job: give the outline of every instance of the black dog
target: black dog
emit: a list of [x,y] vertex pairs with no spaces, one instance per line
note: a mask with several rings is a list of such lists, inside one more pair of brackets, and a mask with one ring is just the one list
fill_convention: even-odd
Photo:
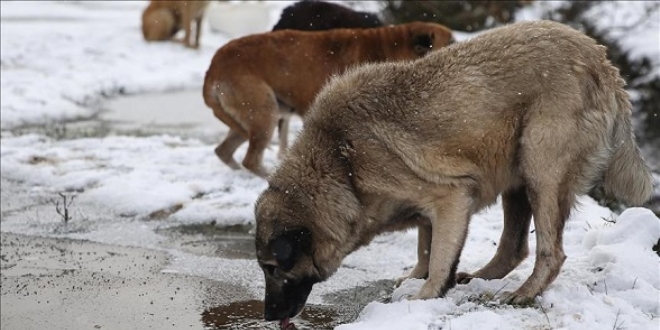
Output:
[[369,28],[380,27],[384,25],[377,15],[372,13],[356,11],[346,7],[337,4],[319,1],[309,0],[303,0],[287,7],[282,12],[280,18],[272,30],[290,29],[314,31],[317,30],[326,30],[340,28]]

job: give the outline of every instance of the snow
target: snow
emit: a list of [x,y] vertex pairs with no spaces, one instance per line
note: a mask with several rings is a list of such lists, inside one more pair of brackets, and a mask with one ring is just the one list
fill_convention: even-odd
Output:
[[[643,57],[650,59],[653,75],[660,75],[660,9],[660,2],[656,1],[605,1],[592,7],[584,14],[584,18],[590,22],[601,32],[605,32],[605,36],[610,39],[619,42],[623,49],[629,52],[630,58],[635,59]],[[569,1],[538,1],[534,5],[526,7],[516,13],[516,21],[533,20],[543,16],[547,13],[566,5]]]
[[[25,234],[86,239],[104,243],[167,250],[172,260],[164,272],[188,274],[241,284],[259,299],[263,293],[262,274],[254,260],[233,260],[193,255],[165,245],[165,238],[155,231],[160,228],[213,221],[221,225],[253,223],[253,203],[267,183],[244,171],[232,171],[218,161],[213,151],[217,141],[173,135],[116,135],[59,139],[43,133],[20,134],[18,129],[25,125],[50,125],[67,120],[95,117],[106,99],[126,94],[161,93],[200,89],[205,71],[215,50],[230,39],[227,35],[214,33],[205,25],[200,50],[190,50],[173,43],[144,43],[139,30],[139,17],[145,1],[39,1],[1,1],[0,6],[1,84],[1,177],[26,185],[38,199],[64,192],[76,196],[75,205],[84,210],[101,210],[94,214],[76,214],[69,231],[61,231],[61,220],[50,207],[28,219],[3,215],[1,230]],[[410,280],[394,291],[392,303],[373,302],[366,306],[355,323],[342,325],[336,329],[656,329],[660,326],[660,260],[651,248],[660,238],[660,220],[648,210],[634,207],[617,216],[584,196],[565,225],[564,245],[567,259],[558,278],[532,307],[516,308],[496,303],[500,293],[517,289],[532,271],[534,257],[529,258],[503,280],[476,280],[450,290],[447,297],[424,301],[406,301],[424,282]],[[413,266],[416,258],[416,231],[383,235],[348,257],[334,277],[314,288],[309,302],[323,303],[322,295],[383,279],[395,279]],[[475,271],[492,257],[502,229],[502,212],[500,203],[474,216],[459,267],[460,271]],[[624,43],[632,51],[660,58],[658,19],[650,19],[651,25],[640,28]],[[604,26],[615,22],[605,18],[639,16],[635,1],[631,8],[618,3],[596,15]],[[277,165],[277,147],[267,149],[264,162],[269,166]],[[533,6],[520,19],[534,19],[544,10]],[[148,221],[157,212],[174,212],[164,220]],[[245,145],[235,154],[240,160],[245,152]],[[529,250],[534,251],[535,239],[531,234]],[[271,7],[278,10],[288,3],[280,2]],[[227,130],[218,122],[222,135]],[[553,5],[540,1],[539,7]]]

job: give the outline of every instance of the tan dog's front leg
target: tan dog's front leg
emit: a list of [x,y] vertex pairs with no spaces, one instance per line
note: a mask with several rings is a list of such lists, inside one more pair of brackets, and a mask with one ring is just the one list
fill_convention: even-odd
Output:
[[[182,22],[184,26],[185,31],[184,40],[184,45],[189,48],[194,48],[194,46],[192,40],[192,27],[194,18],[190,12],[190,8],[184,8],[182,15]],[[186,4],[187,7],[190,4]]]
[[430,217],[431,223],[431,243],[428,278],[420,290],[410,299],[428,299],[442,296],[455,285],[456,270],[467,233],[469,221],[468,202],[468,195],[461,192],[455,191],[452,195],[435,202],[434,208]]
[[431,245],[431,231],[432,229],[430,225],[420,225],[418,228],[418,243],[417,252],[418,260],[415,266],[406,276],[400,277],[395,281],[395,286],[400,286],[406,279],[420,279],[428,277],[429,267],[429,261]]
[[200,44],[199,42],[201,34],[202,27],[201,22],[202,24],[202,15],[200,15],[195,18],[195,39],[194,48],[198,49]]

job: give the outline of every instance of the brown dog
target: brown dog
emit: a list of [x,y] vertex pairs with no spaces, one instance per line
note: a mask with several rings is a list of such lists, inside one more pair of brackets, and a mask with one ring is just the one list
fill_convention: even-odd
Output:
[[[205,9],[210,1],[182,1],[160,0],[152,0],[148,6],[144,11],[142,17],[142,30],[145,40],[150,41],[162,41],[172,39],[179,30],[185,29],[185,34],[183,42],[186,47],[195,48],[199,48],[199,40],[201,33],[201,23]],[[193,32],[193,23],[195,26]]]
[[313,285],[330,277],[348,254],[371,241],[379,233],[418,226],[419,230],[418,262],[407,278],[428,278],[413,299],[442,297],[456,282],[456,269],[471,215],[494,203],[501,193],[504,212],[504,228],[496,254],[486,266],[471,275],[461,274],[458,278],[462,283],[472,277],[491,279],[506,277],[527,255],[529,226],[533,215],[537,242],[535,266],[531,275],[515,292],[505,295],[503,302],[525,304],[544,291],[559,273],[565,257],[562,247],[562,230],[577,196],[586,193],[593,185],[602,184],[608,194],[634,206],[648,199],[652,190],[651,175],[637,148],[631,128],[631,107],[619,71],[607,60],[605,48],[580,32],[559,23],[544,21],[518,23],[488,31],[470,40],[444,48],[414,62],[367,64],[330,81],[317,97],[292,148],[269,180],[269,187],[258,199],[255,212],[257,257],[266,277],[265,319],[287,321],[300,312]]
[[291,114],[304,115],[316,94],[331,75],[339,74],[348,68],[361,63],[411,59],[423,56],[430,51],[448,45],[453,34],[441,24],[415,22],[401,25],[370,29],[340,29],[317,32],[284,30],[248,36],[231,41],[217,51],[206,74],[203,91],[204,100],[213,111],[216,117],[229,126],[230,130],[226,138],[215,150],[218,157],[231,168],[237,169],[241,166],[233,159],[233,153],[244,141],[249,140],[249,147],[243,163],[247,169],[260,176],[267,176],[267,171],[262,165],[262,153],[269,143],[279,117],[284,119],[280,128],[280,154],[287,148],[288,118]]

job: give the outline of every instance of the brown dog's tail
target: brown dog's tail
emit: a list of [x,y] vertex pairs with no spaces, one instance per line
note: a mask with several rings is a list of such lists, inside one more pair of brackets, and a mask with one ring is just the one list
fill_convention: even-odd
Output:
[[205,104],[210,108],[214,109],[214,106],[220,106],[216,93],[215,83],[211,73],[211,68],[209,68],[206,73],[204,81],[203,90],[203,96]]
[[605,171],[603,185],[608,196],[612,196],[625,203],[632,206],[643,205],[651,196],[653,188],[652,177],[650,170],[643,160],[639,149],[635,142],[635,138],[631,127],[630,114],[631,105],[624,90],[619,90],[616,94],[617,117],[615,121],[611,137],[611,145],[613,152]]

